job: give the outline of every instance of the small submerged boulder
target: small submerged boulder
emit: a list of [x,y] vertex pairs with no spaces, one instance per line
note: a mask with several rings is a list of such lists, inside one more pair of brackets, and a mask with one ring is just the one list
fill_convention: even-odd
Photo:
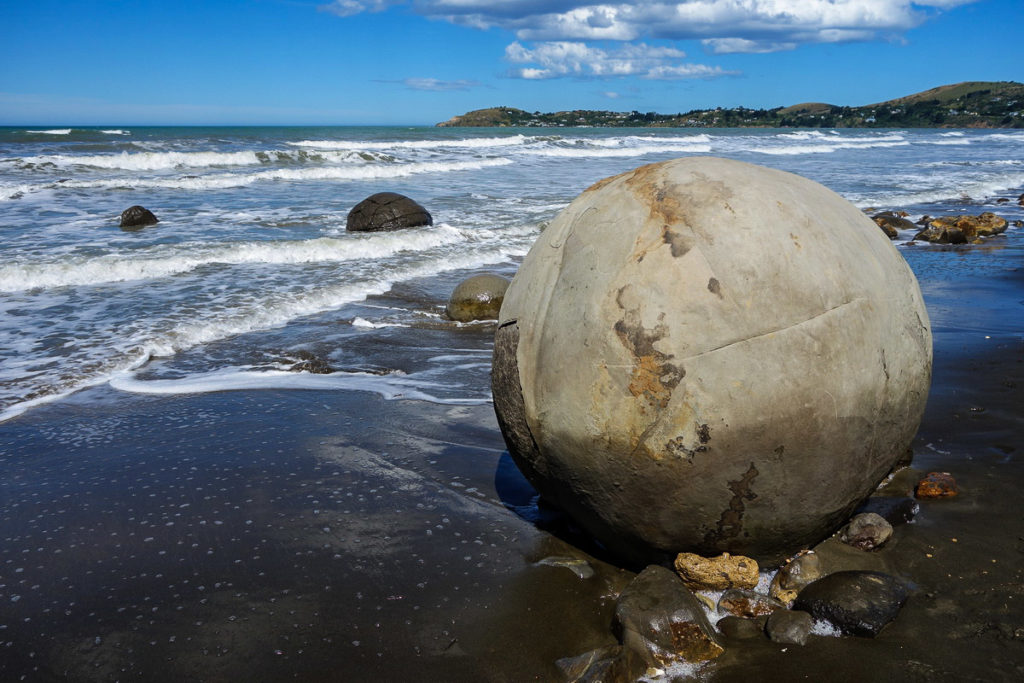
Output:
[[293,372],[307,372],[313,374],[330,374],[335,372],[326,359],[307,350],[298,350],[292,354],[297,361],[288,369]]
[[827,621],[844,634],[871,637],[876,636],[884,626],[895,618],[908,597],[908,589],[904,583],[891,575],[872,571],[842,571],[829,575],[810,584],[801,591],[792,608],[808,612],[813,618]]
[[957,496],[959,492],[957,484],[955,480],[949,472],[931,472],[919,481],[915,489],[915,496],[918,498],[948,498]]
[[508,279],[495,274],[481,274],[469,278],[460,283],[453,292],[446,307],[446,314],[450,319],[461,322],[467,322],[477,320],[492,320],[497,319],[507,289],[510,283]]
[[680,553],[676,558],[674,565],[684,584],[693,590],[720,590],[732,588],[755,588],[759,579],[759,564],[753,559],[739,555],[734,556],[727,553],[709,559],[693,553]]
[[120,216],[120,227],[123,229],[139,229],[146,226],[155,224],[159,222],[158,218],[149,210],[139,205],[134,205],[123,211]]
[[373,195],[360,202],[349,212],[346,222],[346,230],[354,232],[375,231],[387,231],[415,227],[433,225],[433,219],[430,213],[418,203],[406,196],[391,192],[382,192]]

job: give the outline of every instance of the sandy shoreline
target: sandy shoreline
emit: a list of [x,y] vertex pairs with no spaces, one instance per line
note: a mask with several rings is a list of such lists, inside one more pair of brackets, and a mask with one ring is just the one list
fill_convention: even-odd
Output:
[[[346,391],[247,391],[161,397],[133,395],[98,386],[0,425],[0,592],[0,678],[7,680],[400,680],[493,681],[558,680],[554,660],[613,642],[609,629],[614,597],[632,575],[539,528],[565,531],[530,504],[530,490],[509,462],[490,406],[449,406]],[[987,246],[947,250],[913,246],[903,252],[921,279],[935,338],[935,381],[915,448],[914,471],[949,470],[962,485],[959,498],[924,504],[915,524],[898,527],[893,543],[870,558],[917,586],[902,615],[875,640],[817,638],[801,649],[764,643],[732,648],[704,673],[708,680],[1017,680],[1024,675],[1024,510],[1019,503],[1024,435],[1021,245],[1005,236]],[[581,580],[569,568],[536,564],[550,556],[585,559],[596,573]],[[943,265],[957,258],[957,281]]]

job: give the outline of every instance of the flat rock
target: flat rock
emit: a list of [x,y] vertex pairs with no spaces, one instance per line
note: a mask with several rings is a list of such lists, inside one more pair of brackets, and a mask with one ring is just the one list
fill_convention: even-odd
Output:
[[348,214],[346,222],[346,230],[355,232],[376,231],[387,231],[434,224],[430,213],[418,203],[406,196],[391,192],[382,192],[370,196],[357,204]]
[[705,557],[692,553],[679,553],[673,565],[686,586],[695,590],[722,590],[730,588],[755,588],[759,579],[759,567],[757,561],[747,557],[725,553],[716,557]]
[[615,608],[615,625],[624,647],[638,654],[651,666],[663,667],[679,661],[700,662],[718,657],[724,650],[717,634],[708,621],[703,609],[692,593],[672,571],[656,565],[651,565],[642,571],[620,594]]
[[879,572],[865,571],[841,571],[827,576],[806,586],[798,596],[792,608],[808,612],[813,618],[827,621],[844,634],[871,637],[876,636],[884,626],[895,618],[908,597],[908,589],[902,581],[890,575]]

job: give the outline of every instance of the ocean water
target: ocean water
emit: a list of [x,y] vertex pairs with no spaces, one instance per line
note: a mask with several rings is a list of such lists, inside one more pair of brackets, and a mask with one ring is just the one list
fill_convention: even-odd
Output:
[[[419,398],[441,403],[470,404],[488,402],[489,324],[460,325],[446,320],[442,310],[453,287],[468,275],[492,271],[510,277],[546,222],[592,182],[643,164],[696,154],[728,157],[794,172],[824,184],[862,208],[902,209],[919,216],[994,211],[1012,220],[1022,217],[1016,198],[1024,189],[1024,132],[973,130],[446,129],[382,127],[268,128],[0,128],[0,422],[93,385],[108,384],[118,391],[160,394],[255,388],[369,390],[390,398]],[[347,234],[346,214],[360,200],[382,190],[412,196],[434,215],[435,226],[390,233]],[[958,268],[955,259],[928,260],[940,247],[910,245],[908,232],[896,242],[916,267]],[[137,203],[155,212],[160,224],[131,233],[117,227],[120,211]],[[337,372],[323,376],[289,370],[310,354],[326,360]],[[1021,231],[1012,227],[1001,240],[1020,240]]]

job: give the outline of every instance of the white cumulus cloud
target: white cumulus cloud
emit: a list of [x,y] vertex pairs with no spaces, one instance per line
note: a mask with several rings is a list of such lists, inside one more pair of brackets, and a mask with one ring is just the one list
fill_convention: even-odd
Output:
[[[597,2],[582,0],[410,0],[414,10],[423,15],[464,25],[485,28],[496,26],[513,32],[522,41],[594,41],[599,40],[632,41],[651,38],[708,40],[714,51],[728,52],[732,44],[740,52],[768,52],[806,43],[869,40],[901,33],[922,23],[933,13],[977,1],[973,0],[684,0],[680,2],[666,2],[658,0],[635,0],[631,2]],[[352,0],[338,0],[343,5]]]
[[[523,65],[512,70],[511,75],[526,78],[641,76],[656,79],[710,77],[726,74],[718,67],[680,62],[681,55],[655,54],[658,49],[637,41],[652,40],[666,41],[699,40],[712,54],[765,53],[795,49],[804,44],[897,39],[935,14],[976,0],[684,0],[677,2],[646,0],[596,2],[585,0],[336,0],[320,9],[343,16],[384,10],[393,5],[405,5],[424,17],[480,29],[496,27],[512,32],[518,40],[506,48],[506,60]],[[608,50],[591,46],[594,41],[621,43],[624,47]]]
[[632,76],[662,80],[719,76],[727,73],[719,68],[697,64],[678,63],[687,54],[676,48],[652,46],[643,43],[635,44],[625,44],[615,50],[607,50],[572,41],[539,42],[531,49],[518,42],[511,43],[505,50],[505,59],[514,64],[531,65],[512,69],[511,75],[528,79],[542,79],[569,76],[584,78],[602,78]]

